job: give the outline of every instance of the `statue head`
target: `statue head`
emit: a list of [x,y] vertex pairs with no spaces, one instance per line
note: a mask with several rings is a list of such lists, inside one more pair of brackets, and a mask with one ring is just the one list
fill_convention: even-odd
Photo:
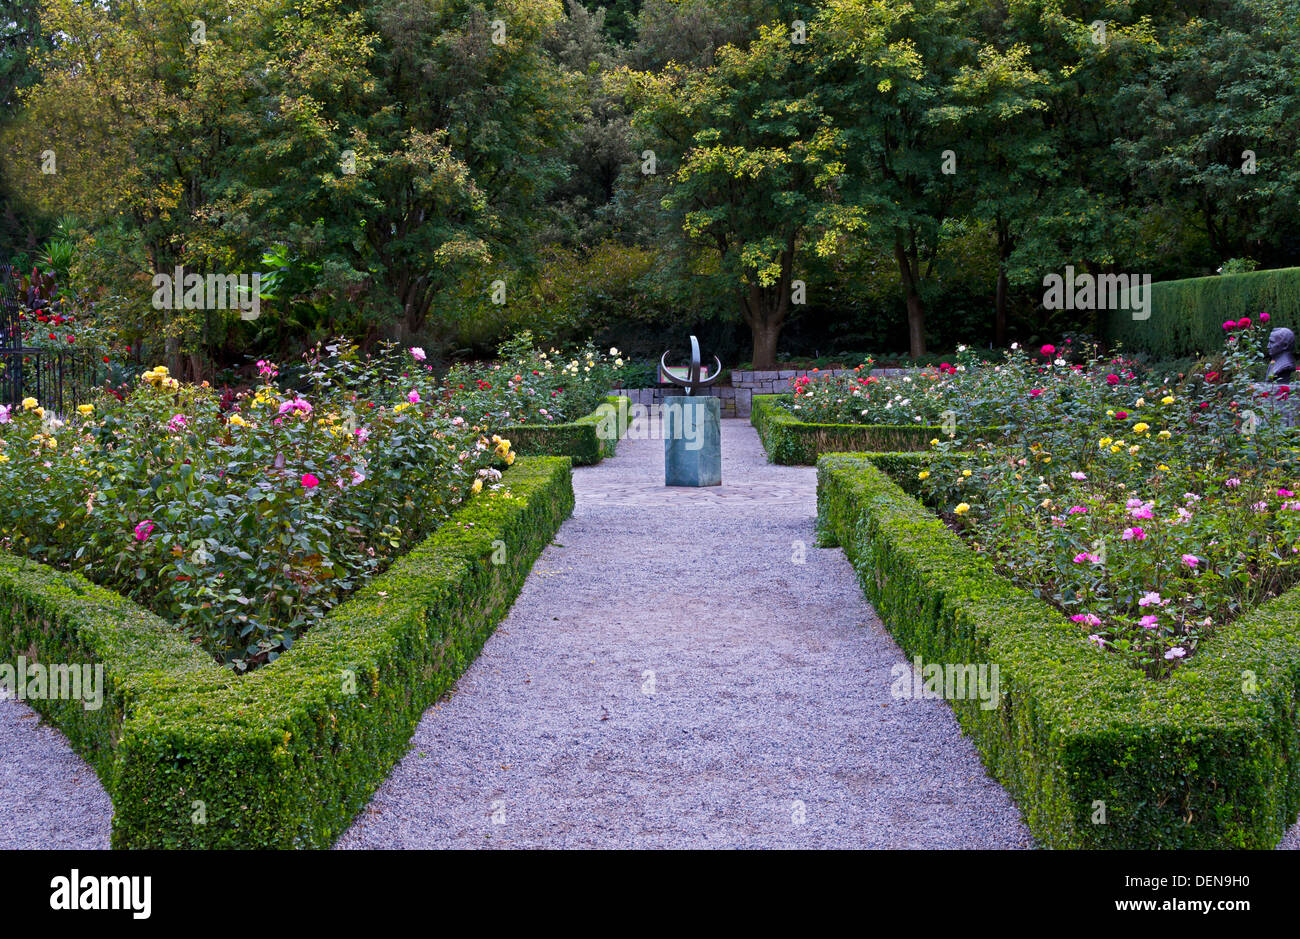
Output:
[[1275,359],[1285,353],[1291,353],[1295,345],[1295,334],[1290,328],[1280,327],[1272,330],[1269,335],[1267,349],[1269,357]]

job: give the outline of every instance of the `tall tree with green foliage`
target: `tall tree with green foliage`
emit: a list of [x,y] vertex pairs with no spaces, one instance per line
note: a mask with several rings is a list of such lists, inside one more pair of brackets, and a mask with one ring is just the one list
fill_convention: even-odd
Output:
[[672,65],[657,74],[629,72],[627,86],[637,109],[633,123],[646,131],[657,169],[647,180],[662,172],[662,205],[673,225],[692,245],[715,254],[725,281],[735,293],[740,313],[752,332],[754,367],[769,368],[775,365],[778,339],[791,307],[795,260],[801,243],[822,224],[836,197],[836,184],[843,172],[841,139],[820,106],[818,86],[806,61],[805,45],[791,41],[791,26],[779,23],[760,27],[756,39],[745,48],[727,45],[717,51],[715,65],[699,68]]
[[[41,27],[38,0],[7,0],[5,11],[0,16],[0,129],[10,122],[17,110],[19,93],[39,81],[38,54],[48,48],[49,42]],[[16,183],[11,174],[0,171],[0,260],[7,260],[11,251],[34,248],[37,236],[35,222],[19,205],[12,188]]]

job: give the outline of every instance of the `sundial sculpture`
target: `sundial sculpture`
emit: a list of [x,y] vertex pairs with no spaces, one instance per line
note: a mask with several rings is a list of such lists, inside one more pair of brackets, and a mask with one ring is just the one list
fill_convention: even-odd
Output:
[[685,380],[675,374],[666,363],[667,351],[661,357],[661,377],[668,383],[685,390],[685,395],[666,395],[663,400],[661,427],[665,444],[665,486],[712,486],[721,484],[721,426],[720,403],[716,397],[696,394],[700,390],[716,383],[722,375],[721,361],[714,355],[715,368],[707,376],[702,375],[699,343],[696,337],[691,335],[691,362]]

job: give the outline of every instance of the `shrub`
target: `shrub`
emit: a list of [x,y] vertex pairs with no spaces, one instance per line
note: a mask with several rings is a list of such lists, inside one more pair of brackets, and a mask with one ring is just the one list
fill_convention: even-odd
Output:
[[928,446],[928,441],[945,432],[940,427],[928,426],[803,423],[785,408],[790,397],[774,395],[757,395],[752,398],[751,420],[771,461],[780,464],[811,465],[824,453],[862,450],[901,451],[919,450]]
[[162,619],[84,578],[25,560],[0,556],[0,653],[7,657],[24,654],[44,662],[96,662],[104,665],[107,699],[100,711],[84,710],[77,702],[33,701],[95,767],[114,802],[112,846],[119,848],[293,848],[330,846],[402,756],[422,712],[451,686],[510,607],[533,563],[574,507],[568,459],[524,458],[504,473],[500,487],[474,497],[414,550],[339,606],[279,660],[242,677],[219,667]]
[[503,430],[517,453],[524,455],[549,455],[569,457],[575,465],[592,465],[615,454],[618,442],[623,437],[630,422],[629,411],[630,399],[620,396],[608,396],[600,407],[589,414],[567,423],[544,425],[520,425],[508,427]]
[[1085,637],[1059,612],[998,576],[991,565],[872,463],[876,458],[913,473],[921,456],[833,453],[818,461],[818,516],[825,541],[842,545],[867,595],[906,654],[934,663],[987,664],[999,668],[1000,706],[986,711],[978,700],[950,702],[961,725],[974,742],[991,774],[1005,785],[1017,801],[1033,834],[1048,847],[1123,848],[1262,848],[1275,846],[1300,809],[1300,730],[1294,717],[1300,694],[1300,590],[1293,590],[1234,621],[1198,656],[1165,681],[1155,683],[1111,656],[1097,656]]
[[571,352],[562,352],[553,348],[546,353],[534,348],[531,334],[526,331],[499,347],[499,360],[488,365],[465,365],[453,367],[445,378],[446,397],[450,411],[472,424],[497,428],[520,425],[549,425],[575,421],[593,411],[617,383],[617,375],[624,363],[616,347],[604,355],[589,343]]
[[1267,313],[1271,314],[1273,326],[1300,328],[1300,267],[1152,283],[1150,315],[1147,320],[1134,320],[1130,310],[1113,310],[1105,318],[1105,338],[1131,352],[1143,352],[1160,359],[1203,355],[1217,348],[1221,340],[1221,322]]

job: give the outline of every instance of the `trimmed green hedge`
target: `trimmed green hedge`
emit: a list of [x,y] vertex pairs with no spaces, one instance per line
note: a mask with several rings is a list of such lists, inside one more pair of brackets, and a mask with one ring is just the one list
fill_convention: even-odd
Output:
[[0,557],[0,657],[23,655],[49,662],[103,663],[108,691],[103,709],[85,712],[77,702],[33,701],[96,768],[114,802],[112,845],[118,848],[326,848],[343,832],[402,755],[423,712],[451,687],[511,606],[534,562],[574,506],[569,459],[522,456],[504,475],[502,489],[475,497],[432,535],[338,607],[275,663],[241,677],[219,667],[163,620],[85,579],[12,557]]
[[853,451],[918,451],[927,449],[930,440],[942,434],[941,428],[933,426],[831,424],[801,423],[785,406],[792,400],[790,395],[757,395],[752,398],[751,420],[771,461],[778,464],[812,465],[822,453]]
[[1248,316],[1257,323],[1260,313],[1269,312],[1271,327],[1300,328],[1300,267],[1227,275],[1219,275],[1154,283],[1151,287],[1150,317],[1145,320],[1133,320],[1131,310],[1113,310],[1106,315],[1104,328],[1107,340],[1121,344],[1124,351],[1146,353],[1158,359],[1173,359],[1210,353],[1222,347],[1224,334],[1222,322]]
[[500,435],[510,440],[515,451],[521,455],[549,455],[570,457],[575,465],[593,465],[615,453],[619,440],[625,435],[628,424],[630,399],[622,396],[609,396],[595,411],[573,422],[550,425],[516,425],[500,431]]
[[[974,552],[932,512],[908,495],[874,461],[893,462],[895,472],[915,469],[896,455],[832,454],[818,461],[818,503],[823,542],[842,545],[865,591],[905,653],[927,662],[998,665],[1001,700],[997,709],[983,710],[978,700],[950,702],[963,729],[972,738],[991,774],[1010,790],[1034,835],[1047,846],[1097,848],[1268,848],[1277,843],[1300,810],[1300,587],[1255,609],[1222,630],[1168,680],[1157,682],[1090,646],[1081,629],[1056,610],[999,576],[988,559]],[[1104,803],[1105,824],[1092,822]]]

